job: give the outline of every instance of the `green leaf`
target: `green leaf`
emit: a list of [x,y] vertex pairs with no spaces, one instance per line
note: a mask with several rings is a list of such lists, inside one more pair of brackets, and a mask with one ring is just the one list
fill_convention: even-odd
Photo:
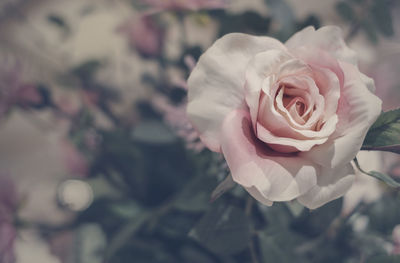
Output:
[[232,176],[229,174],[214,190],[211,194],[211,202],[215,201],[217,199],[226,192],[233,188],[236,184],[233,180]]
[[111,239],[107,248],[106,253],[106,259],[110,259],[118,250],[126,244],[129,240],[140,228],[149,218],[151,214],[147,212],[142,212],[138,217],[132,220],[125,225],[123,225],[120,229]]
[[399,183],[389,176],[389,175],[381,173],[376,171],[372,171],[368,172],[364,171],[360,166],[357,159],[355,157],[354,161],[356,166],[361,172],[365,174],[373,177],[384,182],[389,186],[394,187],[400,187],[400,183]]
[[211,209],[205,214],[191,231],[190,230],[189,236],[193,238],[215,253],[223,255],[229,255],[237,253],[243,250],[247,247],[250,240],[250,236],[249,223],[244,211],[235,206],[229,205],[224,202],[217,202],[212,205]]
[[389,176],[389,175],[374,171],[371,171],[367,174],[369,175],[384,182],[388,185],[392,187],[400,187],[400,183],[399,183]]
[[280,262],[278,263],[307,262],[303,258],[299,257],[296,253],[296,247],[305,243],[306,239],[297,234],[286,229],[281,229],[278,231],[264,231],[259,234],[259,238],[261,254],[263,260],[262,262],[269,263],[273,263]]
[[126,202],[122,202],[120,201],[110,205],[110,208],[111,212],[121,218],[126,219],[131,219],[138,216],[142,211],[138,204],[132,201]]
[[320,235],[326,231],[336,218],[340,216],[342,209],[343,201],[342,197],[338,199],[334,200],[319,208],[311,211],[307,209],[304,209],[301,215],[293,220],[291,226],[293,230],[306,236],[312,237],[316,237]]
[[184,188],[182,192],[178,195],[177,199],[174,203],[174,207],[180,210],[190,212],[201,212],[206,210],[209,206],[210,199],[209,194],[212,188],[216,185],[217,181],[215,176],[210,176],[202,174],[196,177],[189,182]]
[[353,10],[353,9],[349,3],[342,1],[343,2],[338,2],[336,5],[336,9],[339,15],[345,20],[350,22],[355,20],[356,18],[355,14]]
[[383,112],[369,130],[364,141],[363,145],[362,150],[374,150],[389,151],[397,153],[400,153],[400,109],[396,109],[388,112]]
[[154,144],[163,144],[172,143],[176,141],[177,137],[162,123],[158,121],[145,121],[136,126],[132,134],[134,139],[139,142]]
[[379,30],[383,35],[388,37],[393,35],[394,34],[393,23],[391,13],[390,1],[384,0],[374,0],[370,10],[372,17],[374,20],[376,25]]

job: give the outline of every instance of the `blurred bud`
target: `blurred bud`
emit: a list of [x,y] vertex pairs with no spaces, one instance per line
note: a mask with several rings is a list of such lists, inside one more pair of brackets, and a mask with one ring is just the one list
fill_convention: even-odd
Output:
[[142,0],[142,2],[154,8],[159,10],[178,11],[182,11],[186,10],[195,11],[203,9],[219,9],[227,7],[228,0]]
[[164,43],[165,35],[164,29],[156,22],[152,16],[148,15],[144,15],[136,19],[131,20],[122,25],[117,31],[124,33],[127,37],[130,45],[138,51],[142,55],[146,57],[154,57],[160,55],[162,51]]
[[44,88],[34,84],[26,79],[26,72],[24,72],[24,68],[20,60],[11,54],[1,54],[0,75],[0,117],[8,112],[15,106],[26,108],[32,107],[39,108],[45,106],[43,104],[46,99],[42,90]]
[[400,225],[396,225],[392,232],[393,247],[392,254],[396,255],[400,255]]
[[159,111],[163,114],[163,118],[165,123],[180,137],[185,141],[187,148],[192,150],[196,152],[201,152],[205,147],[203,143],[199,139],[198,133],[191,124],[188,119],[186,115],[186,104],[185,102],[179,105],[175,105],[170,102],[165,96],[155,96],[152,102],[153,106]]
[[24,84],[26,85],[21,85],[16,91],[16,102],[20,105],[24,107],[26,107],[40,104],[42,101],[42,97],[40,93],[38,91],[36,86],[28,84]]

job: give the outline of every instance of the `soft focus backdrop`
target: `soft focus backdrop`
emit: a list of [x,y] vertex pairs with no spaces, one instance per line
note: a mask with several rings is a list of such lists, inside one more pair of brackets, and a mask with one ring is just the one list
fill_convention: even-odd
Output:
[[[240,187],[236,187],[213,203],[209,202],[211,193],[228,172],[222,157],[205,149],[185,119],[186,79],[201,53],[219,37],[232,31],[272,36],[284,41],[296,31],[306,26],[337,25],[341,28],[349,46],[358,52],[360,69],[375,80],[377,94],[383,101],[384,110],[400,107],[400,2],[395,0],[302,0],[25,0],[0,0],[0,263],[47,263],[200,262],[395,262],[394,255],[400,254],[400,202],[398,190],[386,186],[372,178],[360,174],[352,190],[343,198],[312,212],[306,210],[296,203],[276,204],[270,208],[255,203]],[[393,154],[362,151],[358,158],[364,170],[380,170],[400,180],[400,158]]]

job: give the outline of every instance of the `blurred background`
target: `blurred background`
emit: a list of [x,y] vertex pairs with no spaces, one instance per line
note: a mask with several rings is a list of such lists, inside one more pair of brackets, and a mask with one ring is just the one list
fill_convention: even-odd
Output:
[[[383,100],[384,111],[400,107],[400,2],[393,0],[245,0],[0,0],[0,263],[68,263],[181,262],[185,263],[328,262],[400,262],[396,255],[400,254],[400,200],[398,191],[360,173],[353,188],[345,197],[312,212],[293,202],[266,207],[254,202],[238,185],[214,202],[209,201],[212,192],[228,173],[223,157],[206,150],[185,118],[186,80],[201,53],[223,34],[235,32],[272,36],[284,41],[295,32],[307,26],[336,25],[340,27],[349,46],[358,52],[360,70],[375,79],[377,95]],[[362,152],[358,157],[363,168],[387,173],[396,179],[400,179],[400,158],[391,153]]]

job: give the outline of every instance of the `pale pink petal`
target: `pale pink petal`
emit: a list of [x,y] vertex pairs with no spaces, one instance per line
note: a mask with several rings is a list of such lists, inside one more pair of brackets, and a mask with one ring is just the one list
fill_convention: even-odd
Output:
[[307,139],[296,139],[284,137],[279,136],[275,135],[258,123],[257,126],[257,137],[264,142],[265,142],[273,149],[279,152],[285,152],[287,153],[301,151],[306,151],[310,150],[313,146],[322,144],[328,140],[328,137],[323,138]]
[[[287,138],[298,140],[296,145],[301,145],[303,141],[309,140],[310,145],[298,148],[303,150],[310,149],[313,145],[322,143],[334,132],[338,120],[336,115],[332,115],[325,123],[321,129],[316,131],[308,129],[305,129],[300,125],[295,124],[282,104],[282,94],[274,95],[267,95],[263,92],[260,101],[258,116],[258,121],[260,125],[255,125],[257,137],[266,142],[271,143],[276,137],[280,137],[284,140]],[[318,91],[316,90],[312,96],[316,102],[316,111],[310,119],[311,126],[317,125],[318,117],[321,117],[324,109],[322,98],[318,95]],[[258,127],[262,126],[272,134],[277,135],[270,139],[272,140],[267,140],[265,136],[261,135],[262,131],[259,132]],[[294,83],[294,79],[298,77],[290,77],[287,83]],[[277,88],[276,84],[272,89],[273,94]],[[278,110],[276,108],[274,102],[276,99]],[[324,139],[317,142],[316,139]],[[268,81],[264,85],[268,85]]]
[[[222,129],[221,144],[221,148],[232,174],[233,180],[243,186],[247,189],[253,187],[250,193],[254,194],[253,190],[257,190],[263,198],[264,202],[271,201],[286,201],[291,200],[305,193],[315,185],[320,167],[294,154],[288,154],[278,153],[270,149],[263,143],[257,140],[254,135],[249,114],[245,111],[237,110],[228,115],[224,123]],[[256,193],[255,199],[261,199]]]
[[345,63],[339,63],[345,74],[344,85],[341,91],[342,94],[339,103],[337,114],[339,118],[336,131],[325,144],[317,146],[306,152],[301,152],[300,155],[326,167],[340,167],[348,163],[354,158],[361,147],[368,129],[375,121],[381,112],[381,100],[373,94],[372,94],[363,81],[357,68],[351,64]]
[[203,141],[212,151],[220,151],[220,130],[222,123],[225,118],[231,111],[236,109],[245,108],[244,96],[245,70],[250,59],[260,52],[270,49],[285,49],[282,43],[277,40],[267,37],[259,37],[236,33],[228,34],[215,42],[201,57],[198,63],[191,74],[188,81],[189,90],[188,95],[188,116],[196,129],[198,130]]
[[307,27],[293,35],[285,44],[289,49],[298,48],[304,46],[311,50],[317,49],[327,51],[337,59],[343,61],[356,65],[357,63],[357,57],[355,52],[349,48],[348,48],[343,39],[342,32],[340,28],[336,26],[326,26],[316,30],[312,27]]
[[252,186],[253,187],[249,187],[245,188],[256,200],[267,206],[272,206],[273,202],[265,198],[256,187]]
[[304,72],[309,70],[308,66],[297,59],[294,59],[293,56],[283,49],[273,49],[258,54],[251,59],[246,70],[246,83],[245,87],[246,91],[246,101],[249,108],[253,125],[255,128],[259,104],[261,90],[264,89],[264,93],[268,94],[272,97],[274,92],[271,89],[278,80],[286,75]]
[[317,180],[317,184],[309,191],[303,195],[298,198],[298,201],[305,206],[311,209],[315,209],[329,202],[342,196],[349,190],[353,183],[355,178],[354,171],[352,166],[349,162],[347,165],[333,169],[327,168],[323,168],[320,175],[318,175]]
[[326,120],[336,113],[340,96],[340,84],[338,76],[329,69],[322,67],[312,67],[314,75],[313,78],[317,85],[319,89],[320,94],[324,97],[325,101],[324,116],[324,120]]

